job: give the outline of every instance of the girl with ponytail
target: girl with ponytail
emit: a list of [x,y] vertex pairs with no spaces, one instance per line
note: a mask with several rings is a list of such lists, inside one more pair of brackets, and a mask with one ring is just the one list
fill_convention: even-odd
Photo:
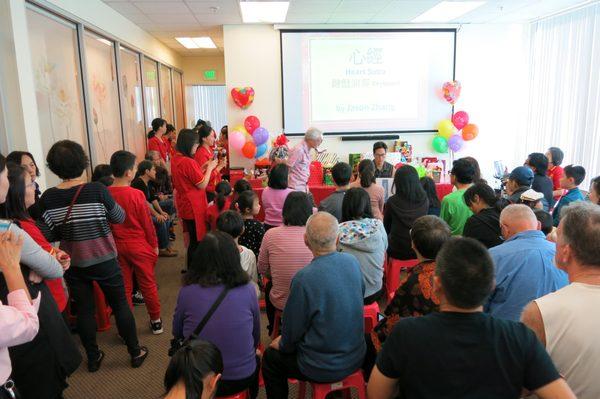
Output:
[[168,149],[162,137],[166,133],[167,129],[167,123],[165,119],[160,118],[156,118],[151,122],[152,130],[148,132],[148,151],[155,151],[159,152],[162,159],[166,162],[167,158]]
[[210,230],[216,230],[216,222],[220,214],[225,211],[230,209],[231,205],[231,198],[232,190],[231,185],[225,180],[220,182],[216,185],[215,192],[216,195],[214,201],[208,206],[207,213],[207,223],[209,224]]
[[360,162],[358,166],[358,178],[349,186],[352,188],[357,187],[361,187],[368,193],[370,198],[373,216],[379,220],[383,220],[383,216],[384,200],[385,196],[383,187],[377,184],[376,185],[375,172],[375,165],[372,160],[365,159]]

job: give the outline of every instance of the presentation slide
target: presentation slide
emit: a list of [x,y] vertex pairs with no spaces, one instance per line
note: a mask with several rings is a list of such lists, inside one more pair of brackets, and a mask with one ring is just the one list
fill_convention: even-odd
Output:
[[424,130],[433,130],[438,121],[451,116],[451,106],[441,98],[441,88],[444,82],[452,80],[454,64],[454,33],[446,31],[342,32],[282,32],[283,97],[284,101],[284,129],[286,133],[301,133],[312,125],[326,132],[384,132]]

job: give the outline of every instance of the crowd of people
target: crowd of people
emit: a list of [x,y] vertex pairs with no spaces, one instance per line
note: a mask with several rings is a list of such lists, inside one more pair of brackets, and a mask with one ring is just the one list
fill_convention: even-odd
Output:
[[[288,398],[289,379],[313,383],[334,383],[361,371],[370,398],[437,398],[441,397],[516,398],[530,394],[543,398],[600,398],[600,342],[595,337],[600,321],[600,177],[593,178],[588,193],[578,188],[586,178],[583,166],[561,166],[564,156],[555,146],[545,153],[533,153],[507,176],[500,191],[483,181],[476,158],[455,159],[449,175],[455,191],[439,199],[432,177],[421,177],[413,166],[386,163],[387,144],[379,141],[373,145],[373,160],[361,160],[354,179],[352,166],[341,161],[331,169],[336,191],[316,205],[308,184],[311,150],[318,148],[324,137],[313,127],[285,159],[273,160],[266,187],[259,196],[246,179],[229,182],[227,127],[218,136],[208,121],[199,120],[194,128],[177,130],[163,119],[155,119],[148,135],[148,153],[144,161],[127,151],[115,151],[107,165],[97,165],[88,183],[89,160],[81,144],[65,139],[54,144],[46,156],[46,165],[62,182],[42,192],[36,181],[40,171],[31,153],[19,151],[0,158],[0,275],[0,398],[61,398],[69,377],[83,360],[67,325],[74,319],[90,373],[100,369],[106,355],[96,343],[94,283],[102,290],[129,354],[131,367],[140,367],[151,353],[138,339],[132,304],[145,303],[152,334],[164,332],[155,269],[159,257],[179,256],[172,244],[181,225],[186,261],[172,323],[171,359],[164,378],[166,399],[224,397],[245,391],[250,399],[258,395],[261,370],[268,399]],[[414,266],[404,266],[392,297],[386,296],[386,265],[414,260]],[[365,331],[364,306],[378,305],[384,309],[372,331]],[[260,297],[264,300],[271,344],[262,348]],[[387,201],[377,178],[393,178],[393,193]],[[265,220],[257,220],[262,207]]]

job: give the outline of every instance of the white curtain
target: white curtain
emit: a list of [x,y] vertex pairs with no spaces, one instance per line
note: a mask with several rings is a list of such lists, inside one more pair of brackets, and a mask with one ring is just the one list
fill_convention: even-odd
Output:
[[210,121],[214,130],[219,134],[221,127],[227,124],[227,117],[226,104],[227,98],[225,86],[217,85],[206,86],[195,85],[191,86],[186,86],[187,116],[188,120],[187,127],[193,127],[198,119],[202,119],[206,121]]
[[527,153],[537,151],[544,152],[550,146],[558,146],[566,153],[563,166],[571,163],[584,166],[587,172],[586,179],[581,187],[587,191],[591,178],[600,174],[600,2],[562,15],[560,15],[535,22],[531,25],[529,75],[530,79],[527,127],[523,140],[524,144],[516,149],[521,159],[525,159]]

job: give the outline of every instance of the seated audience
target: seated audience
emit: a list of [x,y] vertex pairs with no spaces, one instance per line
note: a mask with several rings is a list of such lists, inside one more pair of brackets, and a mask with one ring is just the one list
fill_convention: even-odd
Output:
[[[65,279],[70,289],[70,293],[77,304],[77,330],[87,355],[89,372],[97,372],[106,354],[98,348],[96,340],[95,302],[93,291],[93,282],[97,282],[111,308],[121,336],[125,342],[129,353],[132,367],[136,368],[142,365],[148,354],[148,348],[139,345],[134,317],[128,304],[120,268],[117,259],[117,251],[109,224],[123,223],[125,219],[125,212],[114,200],[105,186],[99,183],[85,183],[85,171],[89,164],[88,158],[80,144],[69,140],[62,140],[55,143],[48,152],[46,161],[50,170],[63,181],[55,187],[46,190],[40,199],[40,207],[42,217],[38,225],[49,243],[60,241],[60,248],[71,255],[71,266],[65,274]],[[90,220],[89,215],[92,211],[96,217]]]
[[534,173],[534,177],[531,188],[536,191],[542,193],[544,197],[542,203],[543,205],[543,209],[547,211],[552,208],[554,204],[553,193],[553,184],[551,179],[547,176],[548,166],[548,159],[543,153],[530,153],[526,161],[526,165],[532,169]]
[[567,272],[571,284],[555,292],[534,300],[525,308],[521,320],[534,331],[548,352],[560,372],[579,399],[593,399],[600,398],[600,380],[597,373],[600,368],[600,342],[597,338],[597,332],[600,328],[600,315],[598,311],[600,304],[600,234],[600,207],[589,203],[579,202],[564,208],[557,233],[557,249],[556,262],[558,267]]
[[233,188],[233,196],[231,204],[231,209],[235,211],[235,204],[236,204],[240,194],[245,191],[253,191],[252,188],[251,184],[245,179],[239,179],[241,180],[236,181]]
[[466,190],[464,194],[464,200],[467,206],[473,212],[473,216],[468,219],[463,230],[463,236],[476,239],[489,248],[499,245],[503,242],[501,234],[500,221],[500,205],[495,192],[491,187],[483,183],[477,183]]
[[534,179],[533,171],[529,168],[524,166],[519,166],[512,170],[506,182],[506,192],[508,196],[508,202],[512,204],[521,204],[521,195],[525,192],[530,189]]
[[324,211],[330,213],[340,222],[342,218],[342,204],[345,194],[349,187],[350,180],[352,173],[351,166],[343,162],[338,162],[332,167],[331,172],[334,183],[336,187],[336,190],[326,198],[321,201],[318,207],[319,211]]
[[150,181],[155,180],[156,172],[155,166],[150,161],[144,160],[138,164],[135,177],[131,183],[131,187],[135,188],[143,193],[146,199],[148,207],[151,213],[158,240],[159,256],[164,257],[174,257],[178,255],[177,251],[170,247],[169,238],[169,230],[171,226],[171,222],[170,215],[161,208],[159,202],[158,197],[151,195],[149,185]]
[[243,232],[239,238],[239,244],[248,248],[258,257],[265,232],[263,223],[253,218],[260,213],[260,204],[258,196],[254,191],[248,190],[239,194],[236,205],[237,209],[240,213],[244,222],[244,228]]
[[353,255],[359,262],[365,288],[364,297],[364,305],[371,304],[380,298],[384,292],[383,287],[383,270],[387,246],[387,234],[381,221],[372,216],[369,194],[363,188],[351,188],[346,193],[343,199],[342,216],[339,231],[338,251]]
[[437,194],[435,181],[430,177],[427,176],[420,178],[421,184],[426,193],[429,202],[428,215],[433,215],[439,217],[440,213],[441,203]]
[[284,224],[282,217],[282,209],[285,201],[289,193],[293,192],[294,190],[288,187],[288,179],[289,167],[285,164],[277,164],[270,170],[268,181],[268,187],[263,190],[261,199],[265,215],[264,224],[265,230],[268,230],[273,227],[277,227]]
[[560,165],[562,164],[564,157],[564,153],[560,148],[556,147],[550,147],[545,154],[548,159],[549,164],[549,168],[547,172],[548,177],[552,180],[554,189],[553,193],[555,202],[558,201],[563,194],[563,190],[561,186],[560,181],[563,176],[564,172],[563,168]]
[[544,198],[544,194],[536,191],[532,189],[529,189],[521,193],[519,203],[527,206],[534,210],[536,209],[540,209],[544,210],[545,199]]
[[373,161],[375,166],[375,170],[374,174],[375,178],[393,178],[394,168],[392,164],[385,161],[388,148],[385,142],[379,141],[373,144]]
[[383,187],[376,183],[375,174],[375,166],[372,160],[362,160],[358,166],[358,176],[357,180],[350,184],[350,187],[362,187],[369,194],[373,216],[378,219],[383,220],[384,203],[385,193]]
[[563,207],[564,207],[575,201],[581,201],[585,199],[578,187],[583,181],[585,179],[586,171],[582,166],[569,165],[564,168],[564,173],[560,181],[564,194],[560,198],[553,211],[554,226],[558,226],[560,218],[560,213]]
[[379,323],[375,330],[371,333],[371,339],[375,350],[379,352],[383,344],[392,331],[397,322],[403,318],[425,315],[437,311],[440,303],[437,293],[433,289],[433,278],[436,266],[435,259],[443,244],[451,238],[450,227],[441,219],[432,215],[426,215],[416,220],[411,231],[411,240],[419,261],[416,266],[408,270],[394,296],[392,300],[385,309],[385,323]]
[[364,285],[358,262],[352,255],[337,252],[338,222],[333,216],[325,212],[318,212],[308,220],[306,229],[305,242],[314,255],[313,261],[295,275],[292,281],[291,290],[282,318],[282,334],[274,340],[264,354],[263,361],[263,369],[267,398],[288,398],[288,378],[321,382],[333,382],[341,380],[360,368],[365,352],[363,316],[363,299]]
[[125,212],[126,217],[124,223],[111,225],[118,255],[118,260],[123,276],[126,296],[132,306],[133,280],[134,277],[143,296],[150,320],[150,326],[153,334],[161,334],[163,330],[162,321],[160,315],[160,304],[155,274],[155,268],[159,251],[157,237],[144,194],[140,191],[130,186],[135,174],[134,170],[136,158],[133,153],[126,151],[118,151],[111,155],[110,165],[114,176],[114,184],[108,188],[116,203],[120,205]]
[[473,182],[475,184],[480,183],[487,184],[486,180],[482,178],[481,173],[480,167],[478,162],[475,158],[468,156],[467,157],[463,157],[462,159],[467,161],[468,162],[472,165],[474,169]]
[[162,159],[159,152],[154,150],[152,150],[147,152],[145,156],[145,160],[151,161],[154,165],[155,167],[159,167],[164,165],[164,161]]
[[165,374],[164,380],[165,394],[164,399],[213,399],[216,394],[218,384],[223,372],[223,360],[219,349],[211,343],[206,341],[196,340],[188,343],[174,354],[170,361]]
[[[39,332],[38,310],[40,302],[39,296],[32,303],[27,285],[21,272],[20,259],[20,254],[23,242],[23,238],[8,231],[2,231],[0,235],[0,273],[7,286],[7,296],[6,304],[0,302],[0,329],[3,333],[0,337],[0,397],[5,398],[17,397],[11,387],[14,382],[11,378],[12,368],[8,348],[24,344],[33,340]],[[0,187],[0,202],[3,202],[7,191]],[[3,170],[2,174],[7,173]]]
[[216,230],[216,223],[218,218],[221,213],[225,211],[230,209],[231,203],[231,195],[232,191],[231,186],[228,181],[221,181],[216,184],[215,191],[215,196],[213,201],[208,206],[206,213],[206,220],[208,227],[212,230]]
[[473,214],[466,204],[463,197],[466,190],[472,185],[475,174],[475,169],[470,161],[464,159],[458,159],[453,162],[453,166],[451,172],[451,182],[457,190],[445,196],[442,200],[440,216],[450,227],[453,235],[462,235],[465,223]]
[[410,231],[415,220],[428,213],[429,204],[426,193],[421,185],[416,169],[409,165],[405,165],[396,170],[393,184],[395,193],[387,200],[383,222],[388,235],[388,247],[387,252],[390,257],[401,260],[415,259],[416,255],[411,246]]
[[589,199],[593,204],[600,205],[600,176],[597,176],[591,180],[589,192],[588,197]]
[[533,211],[527,206],[520,204],[506,206],[500,216],[500,223],[505,243],[490,249],[490,254],[495,264],[496,284],[485,305],[485,311],[496,317],[509,320],[519,320],[524,307],[532,300],[557,290],[568,284],[566,273],[554,266],[555,244],[546,240],[545,236],[539,229],[539,223]]
[[28,212],[33,220],[38,220],[41,215],[37,204],[41,195],[41,191],[39,185],[36,180],[40,177],[40,172],[36,162],[32,154],[25,151],[13,151],[6,156],[6,163],[11,162],[24,167],[31,177],[31,178],[35,193],[34,198],[34,204],[28,208]]
[[91,179],[92,182],[97,182],[101,183],[107,187],[113,184],[114,176],[113,178],[112,170],[108,164],[99,164],[94,168]]
[[256,257],[251,250],[239,244],[238,240],[244,229],[244,222],[240,214],[237,212],[229,210],[222,213],[217,220],[216,226],[219,231],[229,234],[233,238],[237,245],[240,255],[241,268],[246,272],[258,290],[258,276],[256,262]]
[[440,398],[445,397],[468,398],[521,398],[523,388],[532,391],[541,399],[559,398],[575,399],[575,396],[557,371],[550,358],[532,331],[521,323],[495,318],[482,312],[482,305],[494,286],[494,265],[485,247],[474,239],[455,237],[445,244],[437,255],[433,289],[440,300],[440,311],[425,316],[400,320],[387,340],[379,355],[368,385],[368,398],[390,399],[398,395],[405,398]]
[[264,235],[258,258],[258,271],[263,276],[269,278],[265,291],[266,311],[269,323],[268,329],[271,334],[275,311],[284,309],[290,290],[290,283],[295,273],[311,262],[313,258],[312,252],[306,246],[304,240],[306,222],[312,213],[312,202],[307,194],[300,192],[293,192],[288,195],[283,206],[283,217],[284,225],[267,231]]
[[193,332],[215,302],[222,301],[198,335],[200,339],[208,341],[216,345],[222,353],[224,366],[221,380],[218,385],[217,396],[228,396],[249,389],[252,399],[256,397],[258,389],[258,366],[255,349],[260,341],[260,312],[255,289],[240,264],[240,253],[234,240],[226,233],[215,231],[206,234],[204,238],[198,245],[187,272],[184,276],[184,284],[178,295],[173,322],[173,334],[177,339],[189,338]]
[[548,240],[550,235],[554,232],[555,228],[553,225],[553,220],[552,215],[548,212],[542,209],[533,209],[534,213],[537,219],[540,224],[540,230],[545,234]]

